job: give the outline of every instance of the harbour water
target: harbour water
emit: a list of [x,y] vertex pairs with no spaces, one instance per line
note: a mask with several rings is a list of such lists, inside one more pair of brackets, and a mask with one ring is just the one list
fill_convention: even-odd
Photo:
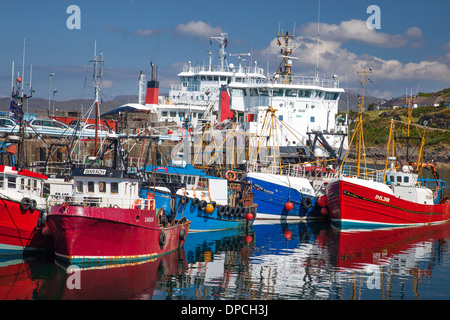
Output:
[[103,267],[90,266],[83,269],[58,265],[52,258],[42,256],[27,260],[2,258],[0,262],[0,299],[5,300],[21,299],[26,300],[106,299],[173,300],[256,300],[260,301],[279,300],[426,300],[430,299],[445,300],[450,299],[450,223],[424,227],[354,231],[337,229],[327,223],[282,223],[254,225],[249,231],[190,233],[183,249],[157,259],[134,265],[118,265]]

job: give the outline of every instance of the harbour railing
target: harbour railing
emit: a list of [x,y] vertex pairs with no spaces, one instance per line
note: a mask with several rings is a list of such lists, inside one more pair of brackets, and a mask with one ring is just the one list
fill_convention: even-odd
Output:
[[84,195],[67,196],[63,195],[52,195],[48,197],[47,201],[47,205],[52,206],[62,206],[66,204],[70,206],[93,207],[114,208],[131,209],[135,208],[140,209],[145,209],[148,200],[134,197],[110,196],[106,195],[98,196],[88,196]]

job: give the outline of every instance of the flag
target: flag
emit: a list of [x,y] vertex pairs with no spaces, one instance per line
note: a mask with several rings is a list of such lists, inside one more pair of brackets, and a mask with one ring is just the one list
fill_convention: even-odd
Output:
[[18,118],[23,116],[23,113],[21,109],[13,100],[11,100],[9,114],[10,117],[14,119],[18,120]]
[[282,45],[281,44],[280,40],[278,38],[277,41],[278,46]]

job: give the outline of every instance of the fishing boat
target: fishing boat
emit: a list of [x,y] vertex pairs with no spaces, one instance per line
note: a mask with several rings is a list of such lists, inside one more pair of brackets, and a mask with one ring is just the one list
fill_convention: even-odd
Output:
[[252,224],[257,214],[257,206],[253,201],[254,194],[250,183],[236,180],[236,174],[230,171],[231,175],[228,179],[210,175],[200,169],[195,168],[191,163],[191,138],[186,120],[185,125],[185,134],[183,140],[172,149],[170,154],[171,160],[168,166],[154,165],[144,166],[144,181],[141,196],[149,195],[155,198],[158,210],[169,213],[171,217],[186,218],[191,222],[190,230],[194,232],[223,230],[228,229],[245,228]]
[[[136,168],[129,167],[123,155],[120,139],[117,135],[109,135],[101,150],[87,159],[88,163],[73,170],[74,195],[49,200],[50,205],[48,210],[47,225],[43,232],[52,238],[56,259],[65,263],[81,265],[88,264],[97,264],[126,263],[150,259],[166,254],[183,246],[191,223],[185,219],[169,219],[163,214],[157,214],[154,201],[139,196],[139,186],[141,181]],[[95,103],[97,109],[99,104],[99,84],[97,80],[98,75],[94,71]],[[94,70],[97,70],[97,63],[102,63],[95,54]],[[112,164],[107,166],[108,162]]]
[[45,223],[45,216],[46,200],[43,193],[44,184],[47,180],[47,176],[27,170],[24,165],[24,155],[23,141],[25,130],[22,107],[25,100],[32,97],[32,89],[30,95],[23,94],[22,78],[18,77],[16,81],[16,91],[14,85],[14,62],[12,72],[12,93],[10,109],[11,118],[16,119],[18,124],[18,135],[9,135],[0,145],[0,157],[1,161],[0,170],[0,255],[21,255],[41,252],[47,249],[48,243],[42,235],[41,230]]
[[[419,176],[419,164],[415,168],[409,164],[398,167],[395,149],[395,144],[393,130],[395,121],[391,120],[386,162],[384,170],[373,170],[360,166],[362,156],[366,164],[363,134],[362,108],[364,99],[362,97],[360,107],[360,116],[352,141],[356,136],[358,140],[356,170],[351,170],[349,166],[344,165],[340,167],[337,178],[328,183],[326,190],[328,205],[331,221],[344,227],[351,226],[364,226],[368,227],[381,226],[403,226],[440,223],[450,220],[450,199],[442,197],[445,186],[445,181],[436,179],[426,179]],[[418,163],[422,163],[422,149],[425,141],[422,135],[422,142]],[[430,182],[437,183],[434,191],[428,187]],[[363,69],[364,79],[367,72],[372,72]],[[392,166],[387,167],[390,161]]]
[[190,232],[213,231],[231,229],[242,229],[252,225],[257,215],[257,206],[253,201],[252,185],[244,181],[231,181],[206,174],[203,170],[195,169],[192,165],[188,164],[183,166],[146,166],[145,171],[145,182],[141,191],[142,198],[149,193],[154,198],[160,213],[168,213],[172,216],[180,219],[184,217],[191,222]]

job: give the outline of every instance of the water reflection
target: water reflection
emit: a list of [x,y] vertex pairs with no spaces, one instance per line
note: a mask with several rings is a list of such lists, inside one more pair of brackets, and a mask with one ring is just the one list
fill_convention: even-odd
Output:
[[308,299],[449,299],[450,274],[448,244],[450,237],[450,224],[406,228],[370,230],[342,230],[323,223],[303,223],[255,225],[250,230],[218,232],[190,233],[183,249],[151,261],[134,265],[90,266],[79,271],[80,289],[70,289],[70,283],[78,279],[63,266],[56,265],[52,259],[40,257],[30,260],[12,258],[0,260],[0,299],[141,299],[164,300],[211,300],[244,299],[267,300],[283,299],[287,300]]

